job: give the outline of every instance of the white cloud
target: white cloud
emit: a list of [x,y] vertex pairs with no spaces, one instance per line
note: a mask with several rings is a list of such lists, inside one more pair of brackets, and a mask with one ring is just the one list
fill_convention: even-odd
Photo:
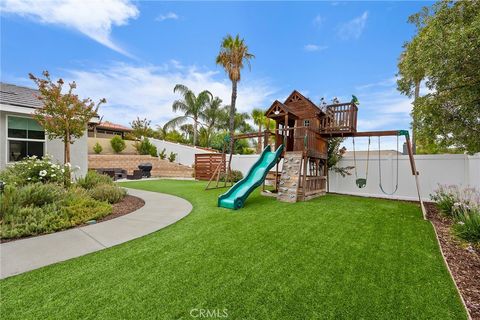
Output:
[[[410,115],[412,108],[412,99],[401,94],[396,88],[396,77],[391,77],[380,81],[356,86],[354,90],[358,91],[355,94],[360,100],[357,125],[357,131],[404,130],[410,129],[411,116]],[[382,142],[381,149],[387,149],[392,150],[396,149],[396,137],[386,137],[381,139]],[[356,139],[357,150],[366,150],[368,138]],[[372,148],[378,149],[378,142],[375,136]],[[346,148],[351,150],[351,141],[345,141]],[[400,152],[405,139],[400,139]]]
[[314,26],[319,27],[322,25],[325,19],[320,15],[317,15],[313,20],[312,22]]
[[368,17],[368,13],[366,10],[362,15],[351,20],[341,25],[338,30],[338,35],[342,40],[357,39],[361,36],[365,27]]
[[178,20],[179,18],[179,17],[176,13],[172,12],[167,12],[169,13],[159,15],[159,16],[154,20],[162,22],[160,21],[171,20]]
[[[67,81],[75,80],[78,85],[78,92],[81,97],[90,97],[97,101],[104,96],[108,102],[100,108],[100,112],[106,120],[122,124],[127,124],[138,116],[152,120],[152,124],[162,124],[175,116],[171,108],[173,101],[181,97],[173,92],[174,86],[179,83],[184,84],[197,93],[206,89],[211,91],[215,96],[219,96],[225,104],[230,104],[231,86],[229,80],[216,80],[219,71],[201,70],[194,66],[185,66],[176,61],[172,61],[161,66],[139,66],[123,63],[117,63],[98,70],[69,70],[65,76]],[[265,80],[255,81],[241,80],[238,88],[237,109],[241,112],[247,112],[256,107],[261,108],[267,108],[274,99],[270,96],[276,92]]]
[[312,44],[308,44],[304,46],[304,50],[309,52],[320,51],[326,50],[329,47],[327,46],[323,46]]
[[111,39],[111,31],[113,26],[122,26],[128,24],[128,20],[137,18],[139,14],[137,7],[128,0],[104,0],[100,1],[68,0],[64,1],[58,0],[47,0],[43,1],[33,0],[2,0],[0,8],[3,13],[15,14],[20,16],[29,18],[40,23],[58,25],[76,30],[107,47],[127,56],[131,56],[127,51],[122,48]]

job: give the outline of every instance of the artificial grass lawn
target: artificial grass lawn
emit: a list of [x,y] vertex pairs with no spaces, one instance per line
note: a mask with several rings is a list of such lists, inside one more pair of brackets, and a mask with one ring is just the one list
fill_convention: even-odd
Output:
[[444,264],[430,223],[422,220],[420,210],[413,204],[384,200],[335,195],[329,195],[307,202],[293,204],[281,203],[272,198],[262,197],[257,190],[249,198],[244,209],[234,211],[216,207],[216,197],[226,189],[203,191],[205,184],[191,181],[161,181],[126,182],[125,186],[177,195],[190,201],[194,208],[190,215],[173,225],[145,237],[109,249],[0,281],[2,319],[63,319],[78,318],[115,319],[126,318],[189,319],[192,308],[226,311],[229,319],[313,319],[317,318],[412,319],[466,319],[466,314]]

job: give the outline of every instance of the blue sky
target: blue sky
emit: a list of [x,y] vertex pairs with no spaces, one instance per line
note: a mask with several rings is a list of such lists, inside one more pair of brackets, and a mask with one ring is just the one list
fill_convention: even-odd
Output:
[[395,90],[396,63],[404,42],[413,36],[414,28],[406,22],[409,15],[417,12],[428,2],[147,2],[121,0],[91,1],[36,1],[4,0],[1,4],[1,81],[32,86],[27,73],[40,74],[42,70],[48,69],[54,76],[77,81],[79,94],[97,99],[105,97],[109,102],[100,110],[106,120],[127,124],[137,116],[150,118],[153,124],[160,124],[172,117],[171,104],[177,96],[172,93],[175,83],[183,83],[196,90],[208,89],[229,103],[230,84],[222,69],[214,64],[222,37],[227,33],[238,34],[245,38],[251,52],[256,55],[251,70],[244,70],[239,89],[238,107],[240,111],[248,111],[255,107],[267,109],[275,99],[282,100],[295,88],[317,103],[322,96],[330,100],[336,96],[346,101],[354,94],[360,99],[359,130],[403,129],[409,127],[410,101]]

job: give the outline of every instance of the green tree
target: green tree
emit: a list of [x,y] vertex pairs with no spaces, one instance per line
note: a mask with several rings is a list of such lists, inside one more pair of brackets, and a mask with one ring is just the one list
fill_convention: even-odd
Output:
[[180,132],[184,135],[184,139],[190,143],[194,142],[193,141],[194,130],[192,124],[184,124],[179,127]]
[[222,118],[223,114],[223,111],[221,107],[222,101],[219,97],[214,97],[207,105],[201,116],[204,123],[204,129],[202,133],[204,142],[204,146],[210,147],[211,137]]
[[52,81],[48,71],[44,71],[42,74],[44,78],[38,78],[30,73],[29,76],[35,83],[38,87],[40,94],[37,98],[44,103],[42,107],[35,110],[34,118],[40,123],[45,130],[49,139],[53,139],[57,138],[62,140],[64,144],[64,163],[70,163],[70,147],[76,139],[80,138],[85,134],[88,124],[93,118],[98,116],[98,110],[100,105],[107,100],[101,99],[96,105],[90,98],[82,99],[77,95],[73,93],[77,86],[75,82],[69,83],[67,93],[62,93],[64,83],[63,79],[59,79],[55,82]]
[[[255,56],[248,51],[248,47],[243,39],[241,39],[238,34],[234,37],[228,35],[221,41],[220,51],[216,59],[216,63],[222,66],[232,82],[232,89],[229,119],[229,126],[230,136],[233,137],[235,130],[235,117],[236,109],[237,87],[238,82],[241,80],[241,71],[243,68],[245,62],[250,66],[250,60]],[[231,154],[233,154],[234,144],[233,139],[230,139],[230,148]]]
[[328,139],[328,151],[327,165],[328,169],[338,173],[343,176],[350,175],[350,170],[355,168],[351,166],[343,167],[338,167],[338,163],[343,157],[346,151],[345,146],[341,147],[341,145],[345,139],[340,137],[338,138],[332,138]]
[[157,125],[157,127],[155,135],[159,139],[167,140],[166,139],[167,134],[168,136],[170,126],[169,125],[168,121],[167,123],[162,126],[161,125]]
[[[254,108],[251,113],[251,117],[253,120],[255,125],[257,125],[258,129],[259,136],[257,142],[257,153],[261,153],[264,146],[262,146],[263,137],[261,136],[262,130],[274,130],[275,128],[275,124],[274,120],[268,121],[268,119],[265,115],[265,113],[262,109]],[[269,126],[269,128],[266,127]]]
[[137,115],[137,119],[136,119],[129,123],[132,129],[132,134],[135,138],[140,139],[143,137],[154,137],[155,133],[151,126],[150,127],[151,121],[146,118],[142,119],[140,119]]
[[[248,113],[244,112],[245,113],[235,113],[234,118],[234,136],[236,132],[243,133],[250,132],[254,129],[251,126],[248,122],[251,118]],[[220,131],[226,131],[230,124],[230,106],[227,105],[222,108],[222,111],[219,116],[217,128]]]
[[[423,8],[421,12],[410,17],[409,21],[417,26],[417,33],[413,39],[405,45],[405,50],[402,54],[399,65],[399,74],[398,89],[403,93],[410,96],[415,95],[413,111],[413,125],[418,147],[424,152],[442,152],[449,151],[474,153],[480,151],[480,53],[480,1],[441,1],[430,7]],[[429,92],[423,96],[418,95],[418,89],[422,78]]]
[[175,126],[181,124],[190,119],[193,120],[193,144],[198,146],[198,127],[200,118],[206,106],[213,98],[212,94],[207,90],[202,91],[197,96],[194,92],[184,85],[180,84],[177,84],[174,89],[175,93],[180,93],[183,97],[183,99],[174,101],[172,108],[173,112],[182,111],[184,115],[175,118],[169,121],[169,125]]

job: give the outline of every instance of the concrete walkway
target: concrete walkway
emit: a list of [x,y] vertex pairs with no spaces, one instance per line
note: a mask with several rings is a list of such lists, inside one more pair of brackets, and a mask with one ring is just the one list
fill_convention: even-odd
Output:
[[144,199],[145,205],[141,208],[129,214],[110,220],[96,224],[31,238],[0,244],[0,278],[4,278],[32,270],[55,263],[63,261],[97,251],[149,234],[176,222],[190,213],[193,206],[187,201],[181,198],[165,194],[133,189],[127,189],[129,194]]

